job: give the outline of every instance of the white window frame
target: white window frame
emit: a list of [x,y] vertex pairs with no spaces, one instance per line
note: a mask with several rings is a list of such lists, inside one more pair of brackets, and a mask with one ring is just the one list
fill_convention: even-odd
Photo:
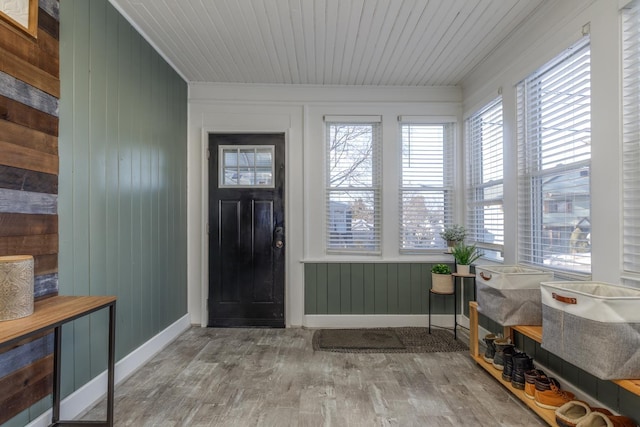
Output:
[[[382,187],[382,166],[381,161],[382,139],[382,116],[324,116],[325,148],[325,224],[326,228],[325,241],[325,253],[331,255],[380,255],[382,251],[382,203],[381,199]],[[345,185],[335,186],[331,184],[331,127],[340,125],[351,126],[371,126],[372,130],[371,163],[372,182],[368,185]],[[359,218],[353,218],[355,214],[350,210],[344,212],[344,218],[340,219],[332,202],[332,195],[344,194],[348,198],[350,193],[371,193],[372,213],[372,221],[363,221],[357,230],[354,223]],[[345,238],[342,244],[340,234],[344,234]],[[344,233],[339,233],[338,228],[345,229]]]
[[[275,147],[272,145],[244,145],[240,146],[236,145],[220,145],[218,151],[219,167],[218,176],[219,188],[274,188],[275,184],[275,173],[274,169],[275,161]],[[271,159],[270,169],[271,177],[270,183],[266,184],[225,184],[225,152],[234,151],[239,155],[241,151],[245,151],[247,150],[254,150],[254,156],[257,150],[266,151],[267,149],[270,153]],[[252,167],[254,176],[257,175],[255,162]],[[240,175],[239,164],[237,174]]]
[[490,260],[500,262],[504,262],[504,187],[503,162],[504,158],[503,141],[503,114],[502,97],[500,96],[480,109],[465,121],[465,149],[467,162],[466,183],[467,219],[466,218],[467,239],[483,251],[483,257]]
[[624,284],[636,287],[640,286],[640,138],[640,56],[637,51],[640,47],[640,0],[634,0],[621,9],[622,19],[622,86],[622,156],[621,160],[622,182],[623,233],[622,238],[622,280]]
[[[517,113],[519,199],[518,208],[518,256],[520,262],[554,270],[560,275],[589,278],[591,273],[590,246],[591,191],[590,186],[591,155],[590,108],[591,102],[590,83],[585,84],[585,77],[590,82],[590,68],[585,66],[584,55],[590,55],[590,37],[584,38],[517,85]],[[553,187],[559,199],[565,197],[564,205],[560,206],[561,200],[556,200],[549,190]],[[564,72],[564,67],[572,70],[570,75]],[[573,61],[582,66],[573,68]],[[588,117],[584,116],[585,109],[589,111]],[[565,76],[557,80],[558,75]]]
[[[454,183],[455,169],[454,158],[457,121],[452,117],[431,117],[399,116],[399,123],[399,208],[398,241],[400,254],[440,253],[448,245],[440,236],[441,231],[455,223],[455,187]],[[442,127],[442,141],[430,141],[426,152],[424,146],[418,148],[416,152],[418,165],[424,165],[425,176],[414,175],[422,168],[409,167],[411,154],[410,147],[411,142],[405,138],[405,129],[420,126]],[[439,150],[442,154],[441,163],[434,166],[433,157]],[[417,244],[409,244],[412,235],[419,235],[423,243]],[[408,224],[407,217],[424,219],[413,225]],[[434,177],[429,175],[436,172],[440,174],[435,180],[440,180],[440,185],[434,184]],[[416,201],[425,203],[424,210],[416,209]],[[407,178],[410,172],[415,177],[412,184]],[[405,203],[405,194],[409,195],[410,201]]]

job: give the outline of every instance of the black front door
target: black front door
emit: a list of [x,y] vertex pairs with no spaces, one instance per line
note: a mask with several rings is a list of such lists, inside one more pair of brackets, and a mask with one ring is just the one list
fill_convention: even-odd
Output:
[[209,134],[209,274],[208,325],[221,327],[248,326],[284,327],[284,249],[284,134]]

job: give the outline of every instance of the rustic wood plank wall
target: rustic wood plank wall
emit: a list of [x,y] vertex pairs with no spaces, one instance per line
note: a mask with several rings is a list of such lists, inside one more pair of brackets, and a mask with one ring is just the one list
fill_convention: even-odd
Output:
[[[36,299],[58,294],[58,223],[57,206],[58,184],[58,101],[60,96],[59,61],[59,0],[39,0],[37,39],[15,29],[4,22],[0,22],[0,255],[29,254],[35,258],[35,291]],[[50,334],[25,342],[20,346],[0,351],[0,424],[5,422],[51,393],[52,341]]]

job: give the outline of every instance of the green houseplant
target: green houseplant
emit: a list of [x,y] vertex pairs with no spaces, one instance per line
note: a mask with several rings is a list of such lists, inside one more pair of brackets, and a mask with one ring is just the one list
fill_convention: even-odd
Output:
[[476,245],[467,245],[463,242],[459,242],[459,243],[455,245],[451,252],[456,262],[456,268],[458,273],[465,274],[469,274],[469,266],[483,255],[477,250]]
[[433,292],[437,293],[446,294],[453,293],[453,279],[451,273],[451,268],[446,264],[436,264],[431,268],[432,278],[432,284],[431,288]]
[[450,227],[445,227],[443,231],[440,234],[441,238],[447,242],[448,251],[451,252],[453,247],[459,242],[463,242],[466,236],[466,229],[463,225],[455,224]]

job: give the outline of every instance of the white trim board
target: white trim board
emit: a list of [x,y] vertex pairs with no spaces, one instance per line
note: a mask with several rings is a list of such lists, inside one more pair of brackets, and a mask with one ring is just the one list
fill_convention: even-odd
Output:
[[[116,363],[115,372],[115,384],[122,382],[190,327],[190,316],[186,314],[168,327],[160,332]],[[72,420],[85,412],[106,395],[107,383],[107,370],[100,374],[67,397],[61,403],[61,420]],[[51,424],[52,409],[49,409],[27,425],[27,427],[47,427]]]

